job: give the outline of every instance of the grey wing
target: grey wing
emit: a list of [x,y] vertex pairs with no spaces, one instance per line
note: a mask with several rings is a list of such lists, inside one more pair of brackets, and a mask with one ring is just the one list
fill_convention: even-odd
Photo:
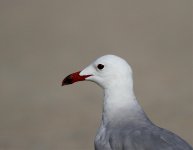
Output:
[[142,128],[133,130],[128,132],[127,130],[122,131],[119,135],[117,133],[116,136],[111,136],[110,140],[109,140],[112,150],[193,150],[193,148],[183,140],[179,137],[171,132],[168,131],[164,129],[157,127],[150,128],[149,127],[145,128]]

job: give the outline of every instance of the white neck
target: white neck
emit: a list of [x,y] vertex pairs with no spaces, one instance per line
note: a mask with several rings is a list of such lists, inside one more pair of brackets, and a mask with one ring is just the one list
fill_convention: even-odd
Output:
[[103,125],[112,124],[132,122],[135,122],[135,120],[139,121],[140,120],[145,120],[143,119],[144,117],[146,121],[146,116],[143,111],[142,109],[136,100],[133,90],[133,84],[130,82],[127,83],[129,84],[125,83],[117,85],[116,84],[116,88],[114,87],[104,89],[104,102],[102,119],[102,123]]

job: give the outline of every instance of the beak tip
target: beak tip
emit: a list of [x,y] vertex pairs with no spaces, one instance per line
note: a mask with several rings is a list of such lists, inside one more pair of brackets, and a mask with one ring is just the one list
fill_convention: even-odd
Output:
[[92,76],[90,75],[86,75],[80,76],[79,73],[80,75],[80,71],[76,72],[72,74],[69,75],[63,79],[61,86],[63,86],[75,83],[76,82],[85,80],[87,77]]
[[63,81],[61,85],[62,86],[68,85],[73,83],[68,83],[64,81]]
[[72,77],[71,79],[71,75],[67,76],[67,77],[63,79],[61,86],[68,85],[68,84],[72,84],[73,82]]
[[62,82],[61,86],[64,86],[65,85],[63,81]]

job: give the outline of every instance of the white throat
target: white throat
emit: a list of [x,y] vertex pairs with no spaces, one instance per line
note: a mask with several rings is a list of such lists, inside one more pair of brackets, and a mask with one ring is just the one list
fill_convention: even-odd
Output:
[[124,84],[118,84],[116,87],[112,87],[104,89],[104,102],[102,120],[102,124],[105,125],[109,124],[113,125],[118,124],[121,122],[122,124],[130,122],[135,122],[133,121],[137,120],[139,121],[142,117],[146,116],[138,103],[136,99],[133,91],[133,87],[132,80],[131,81],[123,83]]

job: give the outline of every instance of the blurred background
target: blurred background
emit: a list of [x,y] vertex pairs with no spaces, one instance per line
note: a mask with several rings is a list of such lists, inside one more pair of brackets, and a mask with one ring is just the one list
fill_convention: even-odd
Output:
[[81,70],[97,58],[105,54],[113,54],[125,58],[133,68],[134,76],[134,85],[136,97],[153,122],[162,127],[169,129],[177,134],[193,145],[193,69],[192,36],[193,32],[192,27],[192,10],[193,6],[191,0],[100,0],[96,1],[90,0],[76,1],[68,0],[1,0],[0,3],[0,150],[94,150],[93,145],[94,138],[101,119],[102,103],[103,94],[101,89],[95,84],[88,82],[82,82],[61,88],[61,82],[65,76],[73,72]]

